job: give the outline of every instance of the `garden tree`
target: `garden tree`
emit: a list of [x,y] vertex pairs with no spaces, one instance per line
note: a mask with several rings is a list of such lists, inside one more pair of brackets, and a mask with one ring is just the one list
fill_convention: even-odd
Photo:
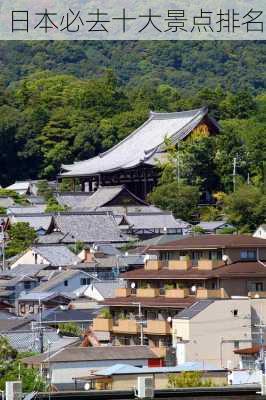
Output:
[[197,187],[190,186],[186,184],[175,181],[163,184],[159,184],[148,196],[149,201],[164,210],[172,211],[176,218],[184,219],[186,221],[193,221],[198,212],[199,192]]
[[219,207],[215,206],[207,206],[200,209],[200,220],[203,221],[218,221],[222,219],[223,218],[223,214],[221,209]]
[[5,381],[18,381],[19,375],[22,382],[22,388],[23,392],[41,391],[45,389],[45,385],[40,376],[39,371],[35,368],[28,368],[21,362],[21,358],[25,356],[25,353],[18,353],[9,343],[7,338],[0,336],[0,390],[5,390]]
[[224,202],[224,210],[228,220],[231,224],[237,228],[240,232],[244,233],[248,232],[252,233],[259,225],[265,222],[266,218],[266,193],[259,187],[252,185],[241,185],[235,192],[230,194],[225,197]]
[[0,196],[3,197],[11,197],[14,201],[15,203],[20,204],[26,204],[27,202],[26,198],[22,195],[20,195],[16,192],[12,190],[6,189],[4,189],[0,188]]
[[208,137],[201,134],[197,134],[180,143],[177,156],[179,152],[180,174],[181,178],[188,184],[193,186],[197,186],[201,192],[205,192],[212,193],[219,185],[219,178],[215,169],[216,139],[213,137]]
[[6,252],[6,257],[11,257],[16,255],[22,252],[32,245],[37,237],[37,235],[34,229],[30,227],[29,223],[23,222],[17,222],[11,226],[8,232],[9,239],[7,243]]
[[47,181],[48,180],[41,180],[37,182],[37,194],[45,199],[45,201],[47,201],[53,197],[53,193],[52,189],[49,185]]
[[48,213],[53,213],[66,211],[68,208],[69,207],[59,204],[55,197],[51,197],[47,202],[45,212]]
[[73,183],[71,179],[62,179],[62,180],[59,185],[59,191],[62,192],[68,192],[73,190]]
[[66,335],[79,337],[82,333],[82,331],[81,329],[77,324],[73,323],[61,323],[57,325],[59,326],[58,327],[59,331],[61,334],[66,336]]
[[85,246],[83,242],[79,241],[76,241],[75,244],[71,245],[69,245],[69,248],[73,253],[78,254],[83,250]]

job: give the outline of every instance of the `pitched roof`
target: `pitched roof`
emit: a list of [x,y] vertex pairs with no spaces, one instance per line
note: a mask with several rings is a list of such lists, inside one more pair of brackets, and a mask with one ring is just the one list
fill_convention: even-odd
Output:
[[164,245],[152,246],[149,247],[150,250],[173,250],[211,248],[231,248],[262,247],[266,247],[266,240],[246,235],[225,235],[221,234],[219,235],[208,235],[190,236]]
[[[259,353],[261,349],[261,345],[253,345],[252,347],[239,349],[235,350],[234,351],[235,354],[244,355],[255,355]],[[266,346],[264,344],[263,348],[265,352],[266,349]]]
[[[21,293],[18,300],[21,301],[48,301],[55,298],[59,297],[63,297],[69,300],[72,299],[64,293],[53,292],[49,291],[50,292],[37,291],[33,290],[29,293],[24,294],[22,293]],[[39,285],[38,289],[40,287]]]
[[195,316],[202,312],[204,310],[211,304],[213,303],[213,300],[201,300],[196,302],[189,307],[179,312],[175,319],[191,319]]
[[17,265],[11,269],[10,273],[19,276],[24,275],[31,276],[35,276],[42,270],[48,267],[44,264],[20,264],[18,265]]
[[63,245],[40,245],[32,247],[32,251],[35,252],[43,257],[53,266],[66,266],[79,263],[80,261],[79,257],[74,254],[67,246]]
[[129,224],[134,230],[141,229],[161,229],[165,228],[170,229],[177,229],[180,227],[176,221],[171,212],[157,212],[155,213],[127,213],[126,218]]
[[154,156],[158,157],[166,137],[170,138],[173,143],[177,143],[178,141],[183,139],[208,115],[208,108],[202,108],[195,110],[171,113],[150,113],[149,119],[131,134],[119,143],[106,152],[88,160],[76,162],[72,165],[63,165],[62,168],[67,171],[61,174],[63,176],[69,176],[94,175],[98,173],[116,171],[114,170],[131,168],[141,163],[148,164],[154,164]]
[[7,190],[12,190],[20,192],[20,193],[23,192],[26,194],[30,187],[30,181],[16,181],[16,182],[12,184],[5,188]]
[[110,213],[93,212],[91,213],[61,213],[54,217],[57,228],[64,234],[68,234],[62,242],[70,242],[74,240],[90,243],[99,242],[123,242],[128,240],[122,234],[114,218]]
[[83,192],[64,192],[62,193],[57,193],[56,198],[59,204],[69,207],[71,209],[83,209],[88,208],[88,204],[89,198],[92,194],[91,193]]
[[5,208],[7,208],[13,205],[14,204],[14,200],[10,197],[0,196],[0,207]]
[[[49,357],[48,353],[43,354],[41,362],[47,362],[50,358],[50,363],[57,362],[70,362],[91,361],[114,360],[127,360],[150,359],[158,358],[149,348],[148,346],[104,346],[100,347],[69,347],[57,352],[53,354]],[[23,361],[28,364],[33,364],[36,362],[35,358],[37,357],[38,362],[40,362],[40,356],[34,356],[32,357],[24,358]]]
[[91,285],[91,287],[95,288],[101,295],[104,299],[111,298],[115,297],[115,292],[117,288],[120,288],[125,286],[125,284],[119,280],[113,281],[115,280],[104,281],[94,282]]
[[11,224],[14,223],[22,222],[29,223],[30,226],[36,231],[43,229],[46,231],[50,228],[51,224],[52,226],[53,219],[51,215],[31,214],[25,214],[15,215],[15,214],[10,217]]
[[31,293],[39,293],[44,292],[46,293],[50,291],[55,288],[66,280],[70,279],[78,275],[82,274],[82,272],[78,270],[75,270],[71,269],[69,270],[63,271],[58,274],[47,281],[36,287],[32,290],[31,289]]
[[10,319],[6,319],[0,320],[0,330],[1,334],[3,332],[14,331],[19,330],[24,328],[28,325],[30,324],[31,320],[22,318],[12,318]]
[[227,224],[231,226],[227,221],[203,221],[196,225],[207,231],[212,231],[221,228],[225,225]]
[[73,309],[63,310],[59,309],[51,310],[47,310],[43,313],[42,317],[42,321],[48,323],[57,322],[55,323],[64,322],[68,322],[72,321],[79,322],[87,322],[91,321],[96,317],[99,312],[99,307],[95,307],[97,308],[85,309]]
[[37,214],[44,213],[46,206],[45,204],[36,204],[38,205],[28,206],[14,206],[8,207],[8,214],[22,215],[27,214]]

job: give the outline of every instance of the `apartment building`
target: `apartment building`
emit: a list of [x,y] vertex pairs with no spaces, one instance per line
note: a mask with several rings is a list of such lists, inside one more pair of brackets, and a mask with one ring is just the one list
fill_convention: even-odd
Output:
[[178,317],[179,313],[200,300],[207,299],[226,299],[232,296],[266,296],[266,240],[260,239],[248,236],[228,235],[204,235],[177,240],[173,242],[149,247],[147,251],[147,257],[144,268],[126,272],[120,276],[126,280],[126,287],[117,289],[115,298],[106,299],[103,303],[109,309],[105,309],[99,317],[94,320],[93,330],[103,332],[108,331],[111,335],[113,344],[121,345],[148,344],[159,356],[165,356],[167,351],[172,345],[172,328],[173,320]]

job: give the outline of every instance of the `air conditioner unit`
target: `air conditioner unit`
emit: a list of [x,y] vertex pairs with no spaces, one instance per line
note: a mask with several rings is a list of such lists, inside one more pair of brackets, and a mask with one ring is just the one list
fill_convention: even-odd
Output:
[[6,400],[21,400],[22,398],[22,382],[20,381],[7,381],[5,384],[5,396]]
[[147,376],[145,377],[138,377],[137,384],[137,396],[139,399],[143,399],[147,398],[151,399],[154,398],[154,378],[151,376]]

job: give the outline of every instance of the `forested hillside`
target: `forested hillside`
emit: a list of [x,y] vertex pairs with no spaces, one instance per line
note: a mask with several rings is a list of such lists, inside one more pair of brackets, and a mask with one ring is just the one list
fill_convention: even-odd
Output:
[[[196,170],[203,175],[202,179],[210,190],[230,190],[232,186],[232,164],[234,156],[238,156],[238,173],[245,181],[249,173],[251,179],[263,182],[264,175],[266,147],[265,126],[266,97],[265,92],[265,44],[252,42],[127,42],[94,42],[27,42],[0,42],[1,73],[0,102],[0,113],[1,185],[5,186],[14,180],[39,177],[54,178],[62,163],[70,163],[74,160],[88,158],[118,142],[147,118],[150,110],[163,111],[183,110],[208,105],[211,113],[219,120],[223,133],[202,149],[192,149],[190,157],[184,164],[189,164],[190,173],[185,165],[183,175],[190,175],[189,180],[194,183]],[[211,173],[213,179],[205,179]]]

